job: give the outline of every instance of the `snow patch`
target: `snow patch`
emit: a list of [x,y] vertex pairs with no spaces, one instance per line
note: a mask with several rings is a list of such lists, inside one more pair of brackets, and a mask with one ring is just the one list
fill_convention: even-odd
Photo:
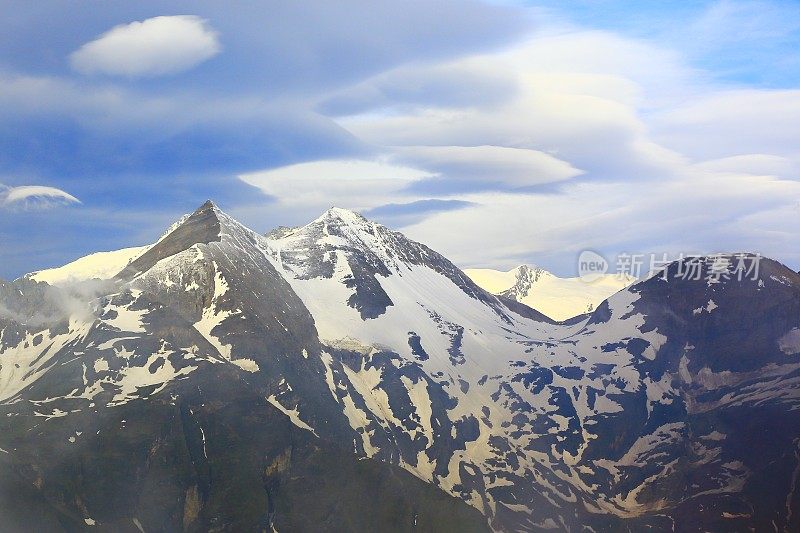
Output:
[[296,408],[290,410],[284,407],[277,399],[275,395],[272,395],[266,399],[274,406],[283,413],[288,416],[294,425],[310,432],[317,436],[318,436],[314,429],[302,420],[298,409]]
[[120,272],[131,262],[146,252],[151,246],[124,248],[116,251],[94,253],[76,260],[61,267],[38,271],[25,275],[29,279],[39,282],[44,282],[56,286],[95,279],[106,280],[110,279]]
[[253,360],[248,358],[241,358],[230,361],[235,365],[239,367],[248,372],[255,373],[259,371],[259,367],[257,363]]

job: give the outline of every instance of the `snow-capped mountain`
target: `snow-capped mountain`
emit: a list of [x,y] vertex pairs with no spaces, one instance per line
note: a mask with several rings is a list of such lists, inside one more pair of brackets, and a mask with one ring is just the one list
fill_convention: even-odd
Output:
[[536,310],[557,321],[564,321],[580,315],[592,312],[602,302],[613,294],[629,286],[637,279],[627,274],[609,274],[593,277],[591,281],[579,277],[569,278],[561,278],[541,268],[528,265],[521,265],[506,272],[490,269],[465,269],[464,272],[477,284],[489,292],[516,300]]
[[[487,292],[443,256],[353,212],[333,208],[306,226],[258,235],[208,203],[176,223],[159,241],[115,263],[115,275],[94,267],[87,276],[71,266],[73,283],[46,284],[31,276],[0,285],[0,511],[10,524],[38,524],[39,529],[177,530],[382,530],[391,525],[401,529],[534,531],[541,530],[796,530],[799,524],[800,423],[800,275],[775,262],[763,259],[756,277],[738,280],[734,258],[708,258],[671,264],[666,273],[619,290],[584,318],[558,324],[519,302]],[[691,265],[697,279],[683,275]]]
[[76,260],[60,267],[29,273],[26,278],[39,282],[44,282],[55,286],[96,279],[111,279],[133,260],[148,250],[148,246],[135,247],[114,251],[94,253]]

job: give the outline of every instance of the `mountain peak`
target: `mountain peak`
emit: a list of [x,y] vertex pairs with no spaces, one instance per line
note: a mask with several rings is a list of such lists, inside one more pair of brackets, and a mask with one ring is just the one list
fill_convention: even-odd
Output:
[[449,260],[422,244],[348,209],[332,207],[307,225],[295,229],[272,232],[268,235],[274,245],[279,263],[297,279],[331,279],[343,285],[350,294],[347,304],[360,312],[363,319],[372,319],[386,312],[387,307],[395,305],[379,280],[396,275],[412,277],[414,271],[433,271],[446,278],[469,297],[482,302],[504,317],[507,309],[500,301],[477,286]]
[[464,272],[478,285],[491,293],[520,302],[536,310],[557,321],[567,320],[593,310],[608,297],[634,282],[635,278],[629,276],[607,275],[600,279],[590,283],[578,278],[562,278],[536,265],[522,264],[508,271],[488,269],[468,269]]
[[202,205],[190,215],[185,216],[178,220],[158,242],[158,243],[132,262],[115,277],[125,280],[129,280],[144,272],[161,260],[185,250],[196,244],[204,243],[217,242],[221,240],[223,221],[231,218],[223,214],[213,202],[209,200]]
[[333,206],[323,213],[323,215],[319,218],[325,220],[337,219],[345,223],[363,223],[368,221],[367,219],[357,212],[344,208]]
[[516,271],[517,279],[531,278],[537,279],[544,276],[553,276],[555,275],[543,268],[530,264],[522,264],[511,271]]
[[[279,226],[268,232],[264,235],[270,240],[300,239],[304,241],[310,239],[314,241],[333,235],[341,239],[349,240],[356,245],[365,245],[364,239],[371,240],[376,237],[374,227],[382,228],[384,232],[392,233],[389,229],[367,219],[363,215],[351,210],[333,206],[305,225],[295,227]],[[365,232],[370,236],[365,236]]]
[[184,216],[179,222],[180,223],[184,222],[193,217],[203,217],[207,221],[214,219],[220,220],[221,216],[231,218],[223,212],[216,203],[209,199],[206,201],[188,216]]

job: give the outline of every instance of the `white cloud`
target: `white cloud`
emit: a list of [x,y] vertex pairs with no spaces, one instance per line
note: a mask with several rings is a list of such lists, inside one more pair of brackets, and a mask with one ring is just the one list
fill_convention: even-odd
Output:
[[704,161],[693,166],[696,169],[724,173],[743,173],[792,179],[800,179],[800,164],[792,159],[776,155],[764,154],[744,154],[734,156]]
[[239,179],[259,189],[265,194],[278,200],[282,205],[322,210],[334,205],[359,210],[375,208],[385,204],[408,203],[429,198],[424,188],[413,186],[425,183],[436,183],[443,196],[455,196],[467,184],[477,184],[484,188],[502,187],[511,189],[564,181],[581,174],[581,171],[554,157],[538,151],[492,146],[463,147],[459,146],[413,147],[400,147],[380,160],[324,160],[285,166],[274,169],[238,175]]
[[[800,262],[800,228],[786,228],[785,220],[800,214],[798,189],[800,118],[799,91],[755,89],[724,85],[691,66],[684,50],[604,31],[546,27],[527,41],[488,53],[465,54],[458,59],[407,63],[331,93],[295,95],[271,105],[321,110],[326,116],[307,114],[323,121],[330,117],[361,145],[350,153],[383,153],[381,161],[331,160],[335,150],[324,151],[323,160],[243,175],[239,178],[277,199],[269,213],[313,213],[335,204],[357,209],[427,200],[434,196],[463,202],[470,207],[437,213],[406,228],[414,238],[427,242],[466,265],[512,266],[515,262],[573,254],[584,248],[618,251],[708,252],[746,249]],[[274,113],[258,96],[205,105],[182,100],[179,114],[164,98],[139,98],[107,87],[97,88],[88,100],[79,83],[69,85],[76,117],[113,131],[121,123],[159,125],[148,133],[156,137],[197,120],[195,110],[203,107],[202,116],[233,116],[246,125],[255,113]],[[36,108],[65,106],[57,90],[49,91],[51,99],[37,97],[45,91],[35,79],[0,81],[0,97]],[[509,189],[555,183],[563,194],[509,194]],[[446,184],[434,193],[422,186],[433,181]],[[301,157],[315,157],[312,149]]]
[[415,168],[393,164],[387,161],[343,160],[325,160],[286,166],[270,170],[239,175],[241,180],[260,189],[263,193],[276,198],[283,204],[289,206],[299,206],[322,210],[335,205],[359,210],[374,207],[391,199],[402,199],[411,200],[417,198],[403,191],[414,182],[432,176],[429,172]]
[[43,186],[29,186],[7,187],[0,185],[0,207],[25,207],[46,208],[64,204],[77,203],[82,203],[76,197],[62,190],[53,187]]
[[74,69],[85,74],[94,74],[98,73],[131,77],[155,76],[185,71],[216,55],[221,49],[216,31],[204,20],[196,16],[181,15],[177,16],[161,16],[117,26],[108,31],[71,54],[70,61]]
[[599,250],[611,258],[620,253],[701,253],[751,251],[792,263],[800,260],[797,230],[785,223],[800,215],[800,183],[763,176],[709,172],[691,172],[678,179],[646,183],[579,183],[568,185],[563,195],[485,193],[460,197],[475,204],[460,210],[439,213],[403,229],[408,235],[429,245],[463,266],[512,267],[524,261],[538,262],[572,276],[579,252],[586,249]]
[[[411,105],[393,106],[387,95],[387,73],[375,78],[376,105],[336,119],[351,132],[393,154],[414,155],[402,160],[432,171],[467,182],[493,173],[496,183],[521,185],[538,174],[514,155],[546,154],[565,173],[549,177],[560,186],[561,194],[512,194],[501,192],[448,191],[449,197],[471,203],[467,208],[436,213],[403,229],[411,236],[433,246],[464,266],[510,267],[523,261],[543,262],[567,275],[581,249],[598,249],[607,253],[704,253],[745,250],[759,252],[795,264],[800,263],[800,230],[786,227],[786,219],[800,214],[800,157],[795,140],[800,136],[797,90],[730,89],[687,66],[677,52],[606,32],[561,31],[545,33],[507,50],[464,58],[435,68],[425,65],[417,74],[404,67],[401,71],[423,87],[426,73],[454,72],[468,80],[470,74],[500,80],[510,88],[505,98],[476,98],[471,105],[439,93],[427,106],[420,98]],[[357,85],[357,93],[370,93],[370,80]],[[575,168],[585,172],[578,181],[568,179]],[[336,98],[347,102],[347,90]]]
[[[605,32],[576,32],[567,34],[539,36],[510,49],[491,54],[475,56],[452,62],[448,68],[460,73],[472,71],[477,75],[505,80],[513,88],[500,103],[495,99],[486,105],[418,105],[410,109],[375,109],[337,119],[343,126],[366,141],[394,149],[400,146],[490,146],[530,150],[547,153],[594,176],[607,179],[660,178],[684,161],[682,155],[654,142],[642,114],[653,106],[662,107],[691,92],[691,70],[683,67],[673,54],[643,43],[624,39]],[[497,167],[495,176],[502,176],[505,169]]]
[[486,145],[481,146],[419,146],[401,147],[394,151],[398,156],[422,168],[430,170],[445,179],[451,180],[456,185],[470,182],[515,188],[563,181],[582,174],[581,170],[576,169],[569,164],[543,152],[527,149]]
[[729,157],[745,154],[758,153],[799,158],[796,139],[800,137],[800,90],[715,90],[700,94],[683,104],[663,109],[650,118],[654,136],[659,142],[670,146],[696,159]]

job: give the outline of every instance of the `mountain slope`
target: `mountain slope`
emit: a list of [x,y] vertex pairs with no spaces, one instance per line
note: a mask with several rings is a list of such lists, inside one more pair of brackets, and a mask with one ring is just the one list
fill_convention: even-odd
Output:
[[603,301],[616,292],[634,283],[637,279],[627,275],[604,275],[590,282],[579,278],[560,278],[543,269],[527,265],[522,265],[506,272],[489,269],[469,269],[463,270],[474,282],[489,292],[513,299],[541,312],[554,320],[563,321],[593,311]]
[[[558,324],[522,305],[487,293],[443,256],[357,214],[334,208],[306,226],[258,236],[209,203],[180,220],[165,236],[92,293],[76,294],[27,279],[0,286],[7,311],[0,325],[0,374],[13,384],[0,398],[0,478],[16,494],[70,531],[91,526],[154,529],[377,529],[390,523],[479,528],[482,520],[502,531],[573,530],[795,530],[800,524],[798,484],[800,427],[800,275],[766,259],[755,277],[737,280],[734,257],[712,257],[671,264],[667,272],[618,291],[588,316]],[[383,497],[366,506],[357,503],[379,489]],[[682,275],[691,267],[699,274],[695,280]]]
[[[5,492],[34,487],[24,505],[42,505],[68,531],[97,526],[110,530],[133,529],[250,530],[286,527],[317,515],[301,511],[324,495],[295,489],[293,480],[322,475],[339,476],[351,494],[372,494],[382,485],[392,491],[379,507],[366,511],[354,500],[341,499],[323,510],[331,525],[417,522],[478,530],[484,527],[480,514],[412,477],[394,472],[382,462],[360,463],[346,442],[352,441],[352,429],[328,389],[320,346],[311,316],[264,255],[257,236],[208,203],[189,216],[121,273],[92,304],[93,310],[80,331],[68,329],[68,341],[49,345],[46,370],[8,391],[0,408],[0,469],[15,475],[3,476]],[[22,279],[17,283],[53,292],[60,290]],[[46,360],[32,352],[22,363]],[[0,356],[4,370],[10,353],[4,349]],[[23,341],[23,348],[45,344],[41,341]],[[4,340],[12,329],[9,322],[0,335]]]
[[[655,283],[663,283],[668,293],[696,292],[705,303],[695,302],[689,321],[704,322],[693,310],[709,306],[705,280],[686,285],[682,279],[647,280],[615,294],[588,318],[559,326],[502,311],[460,288],[457,280],[438,273],[439,265],[405,261],[393,249],[399,237],[357,216],[333,211],[305,227],[282,232],[270,240],[274,260],[311,311],[332,357],[332,372],[343,399],[354,394],[375,400],[349,415],[354,427],[362,426],[365,452],[380,455],[381,439],[407,437],[399,458],[414,473],[469,501],[489,516],[495,528],[539,528],[551,525],[612,527],[616,520],[662,528],[684,516],[670,513],[705,493],[727,495],[738,518],[723,518],[728,511],[701,517],[690,513],[691,520],[723,520],[716,526],[757,519],[741,512],[742,501],[733,497],[754,473],[733,467],[747,457],[721,463],[701,454],[688,467],[707,472],[710,480],[727,478],[735,483],[708,485],[671,471],[673,460],[654,461],[664,451],[680,462],[687,446],[696,450],[712,449],[704,436],[684,433],[694,420],[680,383],[686,372],[650,373],[653,362],[668,358],[667,349],[699,342],[685,324],[673,328],[671,317],[680,312],[665,295],[649,290]],[[797,399],[791,365],[774,368],[767,364],[758,370],[792,388],[765,393],[764,402],[776,402],[774,418],[787,422]],[[379,258],[371,274],[372,293],[380,293],[381,313],[361,317],[353,300],[366,249]],[[740,301],[773,302],[764,287],[772,287],[790,301],[797,296],[797,285],[778,283],[770,276],[738,289]],[[772,324],[758,342],[774,346],[796,326],[799,317],[790,310]],[[725,315],[723,327],[739,328],[740,314]],[[726,353],[730,346],[716,343],[708,348],[711,353]],[[793,456],[784,440],[776,449]],[[663,482],[671,486],[669,494],[660,493]],[[708,339],[716,337],[711,329],[702,329]],[[403,241],[405,251],[417,244]],[[784,267],[783,277],[794,275]],[[728,279],[720,288],[735,284]],[[526,514],[536,508],[536,518]]]
[[94,279],[109,279],[113,277],[132,261],[147,250],[146,246],[106,252],[98,252],[78,259],[64,266],[35,272],[28,274],[26,278],[39,282],[43,282],[56,286],[70,283],[87,281]]

